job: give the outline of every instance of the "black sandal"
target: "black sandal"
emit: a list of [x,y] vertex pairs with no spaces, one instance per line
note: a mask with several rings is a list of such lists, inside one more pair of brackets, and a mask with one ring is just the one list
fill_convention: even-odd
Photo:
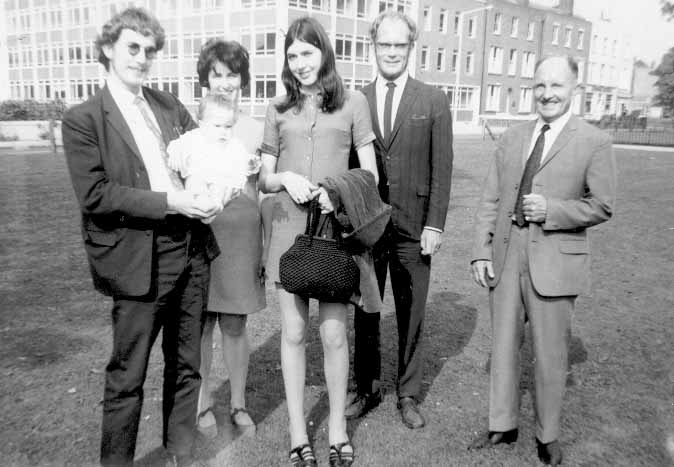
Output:
[[290,463],[292,467],[316,467],[317,465],[316,459],[314,454],[313,449],[310,444],[304,444],[292,449],[289,453],[289,457]]
[[[354,452],[353,447],[349,441],[330,446],[329,457],[329,463],[330,467],[349,467],[353,464],[354,460]],[[344,447],[350,447],[350,450],[344,451]]]

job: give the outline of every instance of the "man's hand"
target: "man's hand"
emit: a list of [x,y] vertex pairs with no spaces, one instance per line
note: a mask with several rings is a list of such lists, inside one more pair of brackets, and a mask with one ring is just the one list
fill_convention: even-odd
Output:
[[441,244],[441,233],[435,230],[424,228],[421,234],[420,240],[421,248],[421,255],[432,255],[436,253],[440,250]]
[[326,214],[331,213],[334,209],[327,192],[324,187],[320,187],[312,192],[312,198],[318,197],[318,202],[321,208],[321,213]]
[[294,172],[283,172],[281,180],[283,186],[290,196],[293,201],[298,204],[302,204],[314,198],[313,192],[319,188],[306,178]]
[[545,221],[547,213],[547,201],[542,195],[531,193],[523,196],[523,213],[526,221],[537,223],[541,223]]
[[171,192],[167,193],[167,213],[177,213],[192,218],[208,219],[222,210],[222,204],[216,202],[208,196],[191,191],[186,190],[182,191]]
[[487,279],[485,273],[490,279],[494,279],[494,275],[492,261],[488,260],[476,260],[471,264],[472,274],[474,281],[479,285],[483,287],[488,287]]

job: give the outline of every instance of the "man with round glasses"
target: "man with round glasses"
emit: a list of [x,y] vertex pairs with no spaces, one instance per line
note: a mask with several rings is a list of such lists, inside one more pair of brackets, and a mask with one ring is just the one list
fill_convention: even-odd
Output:
[[152,346],[161,328],[164,359],[163,416],[163,441],[173,465],[189,464],[194,437],[200,378],[199,374],[201,325],[209,278],[209,262],[220,252],[210,229],[204,222],[222,209],[215,202],[185,190],[181,178],[167,166],[166,145],[181,134],[196,127],[186,108],[173,95],[143,86],[157,52],[164,44],[164,30],[151,14],[141,8],[129,8],[116,15],[105,24],[96,42],[100,62],[107,71],[106,84],[95,96],[68,111],[63,120],[64,148],[73,186],[80,206],[84,241],[95,289],[112,298],[112,355],[106,368],[100,460],[102,465],[132,465],[143,398],[143,385]]

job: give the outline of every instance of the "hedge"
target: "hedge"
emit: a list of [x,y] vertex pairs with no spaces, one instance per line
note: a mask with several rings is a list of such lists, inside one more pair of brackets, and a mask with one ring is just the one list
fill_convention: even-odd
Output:
[[0,102],[0,121],[9,121],[18,120],[22,121],[29,120],[48,120],[53,119],[58,120],[62,119],[63,114],[67,108],[65,102],[59,100],[50,102],[39,102],[32,100],[7,100]]

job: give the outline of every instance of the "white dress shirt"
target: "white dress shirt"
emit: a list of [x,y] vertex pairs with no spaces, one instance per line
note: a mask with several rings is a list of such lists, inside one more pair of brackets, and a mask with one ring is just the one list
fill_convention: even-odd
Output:
[[[378,73],[375,84],[378,123],[383,136],[385,134],[384,127],[384,116],[385,98],[388,90],[387,83],[390,82]],[[408,73],[405,72],[392,82],[396,84],[395,85],[393,97],[391,119],[391,130],[392,130],[404,89],[408,79]]]
[[131,92],[112,75],[106,79],[106,84],[112,96],[131,132],[139,151],[148,174],[151,190],[158,192],[174,192],[175,189],[169,177],[168,171],[159,144],[155,135],[147,125],[139,108],[133,101],[138,95],[142,98],[150,116],[154,121],[155,125],[160,128],[147,102],[142,95],[142,90],[137,94]]
[[546,122],[539,116],[532,135],[528,152],[527,151],[525,162],[530,156],[543,125],[548,124],[550,128],[545,134],[545,142],[541,158],[541,162],[544,160],[558,136],[571,117],[571,108],[568,111],[552,122]]

